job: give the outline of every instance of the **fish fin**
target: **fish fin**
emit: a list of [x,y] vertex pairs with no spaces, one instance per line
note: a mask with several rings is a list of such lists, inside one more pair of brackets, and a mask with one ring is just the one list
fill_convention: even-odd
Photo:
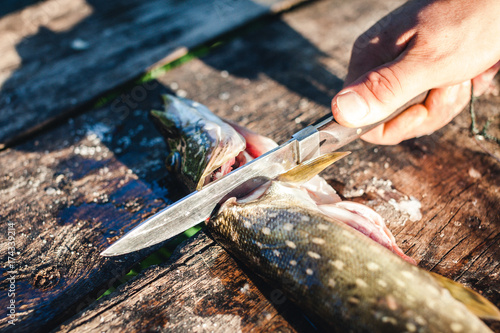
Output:
[[332,164],[342,158],[350,154],[350,152],[331,152],[310,160],[305,161],[287,172],[277,177],[276,180],[285,182],[294,183],[304,183],[308,181]]
[[167,108],[172,101],[172,99],[173,95],[169,94],[162,94],[161,96],[164,103],[165,108]]
[[160,116],[165,112],[163,111],[155,110],[151,110],[150,113],[154,116],[158,118],[162,117]]
[[441,286],[448,290],[453,297],[464,304],[468,309],[470,311],[481,319],[487,319],[500,321],[500,310],[483,296],[469,288],[468,288],[457,282],[435,273],[431,272],[432,276],[436,279]]

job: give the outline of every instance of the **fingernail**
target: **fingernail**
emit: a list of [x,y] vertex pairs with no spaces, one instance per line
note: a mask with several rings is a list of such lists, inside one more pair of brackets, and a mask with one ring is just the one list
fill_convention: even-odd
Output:
[[342,115],[345,121],[355,125],[369,113],[369,109],[367,103],[356,93],[352,91],[348,91],[337,96],[336,101],[336,106]]

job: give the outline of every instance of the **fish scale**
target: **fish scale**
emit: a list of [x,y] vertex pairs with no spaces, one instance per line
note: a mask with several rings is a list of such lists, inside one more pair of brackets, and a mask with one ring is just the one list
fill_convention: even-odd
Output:
[[219,214],[210,220],[207,225],[214,237],[229,251],[272,285],[280,289],[309,315],[339,332],[491,332],[483,322],[467,310],[463,304],[453,298],[447,290],[441,287],[429,273],[408,263],[367,237],[337,221],[320,213],[304,195],[303,191],[278,182],[273,182],[265,194],[256,200],[240,203],[236,200],[230,200],[221,207]]

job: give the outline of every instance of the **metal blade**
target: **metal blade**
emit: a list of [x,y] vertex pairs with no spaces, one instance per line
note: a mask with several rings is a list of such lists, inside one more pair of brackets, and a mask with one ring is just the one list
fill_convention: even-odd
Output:
[[[293,139],[233,171],[222,178],[208,185],[199,191],[194,192],[154,215],[133,229],[100,254],[104,256],[116,256],[136,251],[154,245],[170,238],[209,218],[214,208],[226,195],[234,190],[244,184],[245,188],[240,191],[245,194],[267,181],[297,166],[297,162],[299,154],[300,140]],[[311,150],[319,150],[318,143],[314,149],[307,147]]]

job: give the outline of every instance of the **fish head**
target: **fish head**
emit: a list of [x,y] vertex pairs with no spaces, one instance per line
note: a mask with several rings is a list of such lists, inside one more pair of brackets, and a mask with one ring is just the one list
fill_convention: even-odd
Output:
[[151,111],[152,118],[156,126],[166,141],[169,152],[167,160],[167,167],[177,175],[190,191],[199,189],[204,185],[229,172],[238,164],[244,163],[244,156],[237,157],[246,149],[246,141],[233,127],[214,115],[203,105],[193,101],[169,95],[164,95],[164,110],[155,110]]

